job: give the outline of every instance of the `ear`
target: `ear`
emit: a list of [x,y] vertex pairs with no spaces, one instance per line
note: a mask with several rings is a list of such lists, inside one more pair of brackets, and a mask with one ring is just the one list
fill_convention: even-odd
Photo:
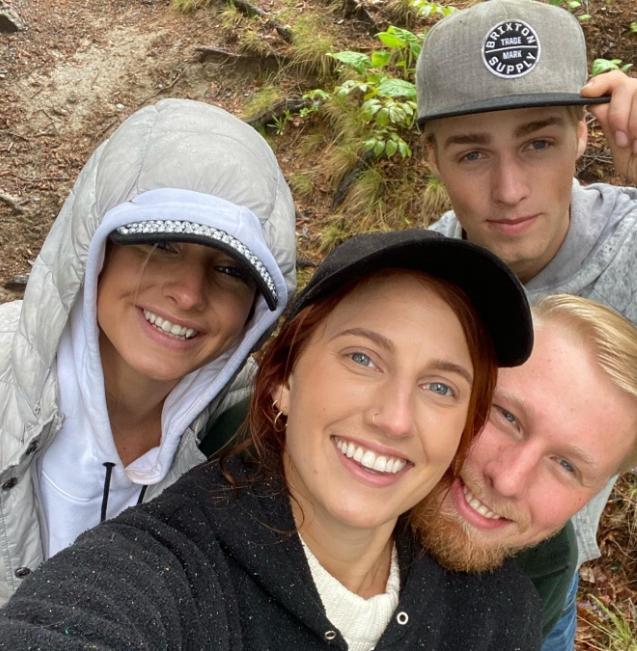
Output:
[[282,412],[283,414],[287,415],[289,411],[290,397],[290,390],[291,376],[286,382],[277,384],[272,390],[271,393],[272,400],[276,402],[277,410]]
[[436,146],[432,141],[428,140],[426,147],[427,161],[431,169],[433,175],[439,179],[440,177],[437,160]]
[[577,159],[579,159],[584,153],[587,147],[588,131],[587,125],[585,120],[580,120],[577,124]]

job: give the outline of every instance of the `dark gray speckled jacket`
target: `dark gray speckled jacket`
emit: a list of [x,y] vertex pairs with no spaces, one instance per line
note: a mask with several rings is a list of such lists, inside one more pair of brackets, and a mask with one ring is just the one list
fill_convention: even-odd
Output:
[[[195,468],[152,502],[130,510],[81,536],[75,544],[54,557],[26,580],[0,614],[0,648],[13,651],[42,649],[71,651],[81,649],[261,651],[347,649],[342,636],[327,619],[294,527],[288,498],[277,482],[258,482],[234,492],[229,486],[216,463]],[[530,651],[540,648],[540,603],[533,586],[512,561],[496,572],[477,575],[447,572],[426,555],[406,530],[396,537],[401,573],[401,594],[396,613],[374,649],[446,651]],[[235,478],[246,477],[247,466],[236,458],[227,463]]]

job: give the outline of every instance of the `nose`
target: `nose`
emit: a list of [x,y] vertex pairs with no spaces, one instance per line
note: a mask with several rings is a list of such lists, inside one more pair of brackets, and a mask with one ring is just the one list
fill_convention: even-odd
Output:
[[202,265],[184,263],[176,270],[172,268],[171,273],[164,286],[164,294],[170,300],[180,309],[186,311],[201,311],[206,307],[207,301],[207,280],[205,270]]
[[512,441],[500,447],[497,451],[484,466],[484,475],[494,491],[504,497],[511,498],[519,498],[533,482],[534,471],[537,464],[536,456],[532,450],[519,441]]
[[508,206],[515,206],[529,195],[528,174],[514,157],[507,156],[500,159],[494,169],[492,183],[492,196],[495,201]]
[[372,403],[367,412],[368,423],[374,428],[382,431],[385,435],[395,438],[402,438],[412,435],[414,428],[414,408],[412,391],[406,386],[402,386],[396,381],[387,381],[377,392],[371,392],[370,398]]

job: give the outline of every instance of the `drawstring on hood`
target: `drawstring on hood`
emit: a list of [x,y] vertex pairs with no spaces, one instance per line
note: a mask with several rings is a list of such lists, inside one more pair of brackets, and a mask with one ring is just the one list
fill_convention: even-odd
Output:
[[[106,469],[105,474],[103,492],[100,513],[100,523],[105,521],[107,518],[108,498],[110,489],[110,485],[112,470],[116,464],[112,462],[104,462],[103,465]],[[136,504],[137,505],[142,504],[148,485],[143,485],[140,491]]]

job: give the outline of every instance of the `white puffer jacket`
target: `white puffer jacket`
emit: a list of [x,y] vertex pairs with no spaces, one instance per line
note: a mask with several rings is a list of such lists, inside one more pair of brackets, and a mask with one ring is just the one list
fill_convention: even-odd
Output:
[[[17,301],[0,306],[0,546],[0,604],[7,600],[24,576],[43,562],[43,529],[35,460],[51,443],[65,416],[59,412],[55,364],[58,345],[76,298],[81,296],[89,247],[94,234],[107,211],[152,189],[168,187],[210,194],[247,208],[259,218],[269,247],[291,293],[295,280],[295,229],[293,200],[272,151],[257,132],[219,108],[193,101],[169,99],[138,111],[94,152],[78,178],[50,232],[33,267],[23,301]],[[170,470],[163,480],[149,487],[145,499],[151,499],[187,470],[205,459],[197,447],[199,433],[211,414],[220,412],[244,396],[251,371],[245,368],[228,391],[224,386],[182,435]],[[264,337],[281,307],[264,323],[256,339]],[[243,362],[243,357],[228,372],[233,377]]]

